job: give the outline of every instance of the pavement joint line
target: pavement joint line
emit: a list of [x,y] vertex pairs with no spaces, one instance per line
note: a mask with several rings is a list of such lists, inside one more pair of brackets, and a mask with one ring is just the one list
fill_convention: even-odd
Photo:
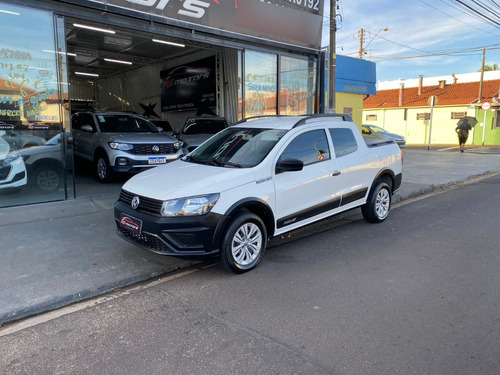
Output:
[[134,285],[118,288],[104,295],[92,297],[87,300],[75,302],[74,304],[34,316],[12,323],[6,323],[5,327],[0,327],[0,337],[6,336],[56,319],[77,312],[84,310],[88,308],[98,306],[149,288],[186,276],[204,269],[215,266],[210,264],[188,269],[153,280],[144,280]]

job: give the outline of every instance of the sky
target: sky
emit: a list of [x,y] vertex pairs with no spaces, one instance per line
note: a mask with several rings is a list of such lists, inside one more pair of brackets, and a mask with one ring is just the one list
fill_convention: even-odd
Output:
[[[476,0],[498,13],[483,13],[499,25],[493,25],[472,15],[455,0],[340,0],[337,12],[336,53],[352,57],[358,57],[359,43],[359,32],[361,28],[365,30],[364,45],[366,52],[363,58],[376,63],[377,81],[387,81],[416,78],[420,75],[426,77],[443,76],[475,72],[481,69],[483,48],[486,48],[485,65],[500,64],[500,0]],[[323,46],[327,46],[329,42],[328,36],[329,30],[326,17],[323,32]],[[325,0],[325,12],[328,13],[330,8],[329,1]],[[460,0],[467,4],[475,4],[468,0]]]

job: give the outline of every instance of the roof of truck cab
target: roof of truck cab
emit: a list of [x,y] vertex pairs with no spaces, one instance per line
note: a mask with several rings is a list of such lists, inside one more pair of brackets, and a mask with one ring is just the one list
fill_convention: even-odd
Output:
[[351,122],[350,116],[336,115],[320,114],[318,115],[290,116],[262,116],[246,119],[235,124],[234,126],[258,128],[265,128],[289,130],[297,126],[317,122],[324,122],[329,121],[342,122],[347,121]]

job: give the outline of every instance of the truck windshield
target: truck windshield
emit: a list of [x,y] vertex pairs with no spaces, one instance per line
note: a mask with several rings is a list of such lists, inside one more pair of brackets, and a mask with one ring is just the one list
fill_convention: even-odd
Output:
[[256,166],[265,158],[286,132],[286,130],[231,127],[219,133],[208,141],[204,143],[182,159],[191,162],[218,166],[229,167],[250,168]]

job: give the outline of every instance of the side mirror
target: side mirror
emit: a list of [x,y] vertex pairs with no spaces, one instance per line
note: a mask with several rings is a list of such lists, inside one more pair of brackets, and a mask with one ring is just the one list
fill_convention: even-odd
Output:
[[93,132],[93,130],[92,126],[88,125],[83,125],[81,128],[82,131],[89,132]]
[[287,172],[301,171],[302,170],[304,165],[303,161],[296,159],[288,158],[290,159],[281,160],[277,163],[275,171],[276,171],[276,174]]
[[163,132],[163,128],[158,126],[156,127],[159,132],[162,133]]

